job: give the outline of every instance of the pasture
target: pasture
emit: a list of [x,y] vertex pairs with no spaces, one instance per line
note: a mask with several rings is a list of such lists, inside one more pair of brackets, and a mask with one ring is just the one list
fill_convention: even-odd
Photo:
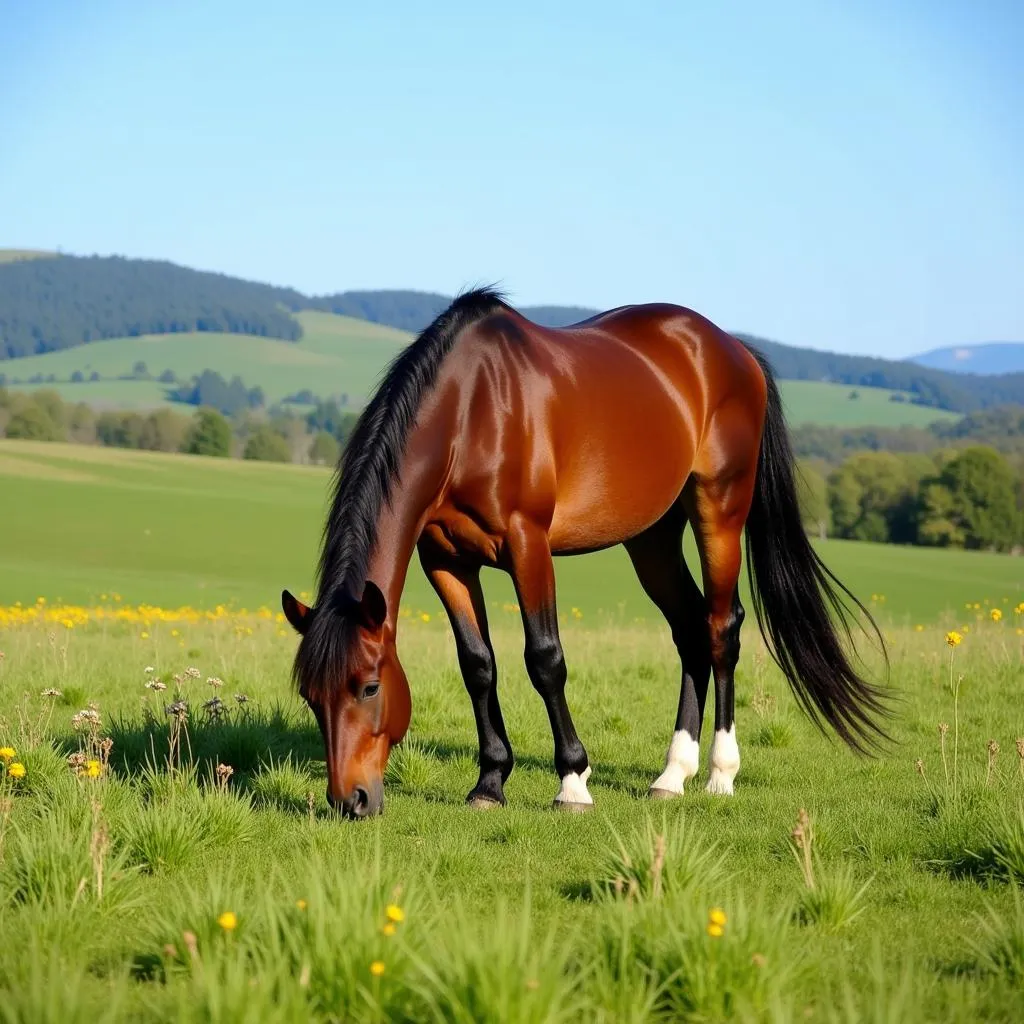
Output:
[[506,580],[485,579],[507,723],[517,759],[503,810],[471,811],[461,801],[475,780],[475,729],[446,624],[415,563],[405,595],[399,646],[413,686],[413,726],[390,763],[384,816],[362,824],[343,822],[327,811],[321,736],[287,680],[296,637],[277,615],[280,587],[309,591],[329,475],[319,470],[53,445],[0,444],[0,749],[0,959],[0,1019],[11,1021],[333,1021],[346,1020],[529,1021],[792,1020],[845,1021],[1018,1020],[1024,1018],[1024,908],[1014,886],[1024,875],[1024,706],[1021,702],[1024,587],[1019,559],[827,542],[821,555],[879,616],[890,643],[891,683],[902,699],[889,751],[863,761],[816,732],[801,715],[748,617],[737,679],[737,727],[743,761],[733,799],[704,794],[705,768],[676,802],[650,803],[643,794],[661,769],[678,699],[678,663],[666,631],[618,551],[556,562],[571,706],[593,766],[594,811],[581,816],[555,813],[550,727],[522,666],[522,631]]

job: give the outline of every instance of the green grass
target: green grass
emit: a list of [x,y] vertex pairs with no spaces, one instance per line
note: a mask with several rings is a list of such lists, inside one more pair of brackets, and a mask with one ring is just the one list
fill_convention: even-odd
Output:
[[[959,414],[912,404],[905,392],[906,402],[891,402],[891,396],[898,393],[888,389],[845,385],[814,381],[781,381],[780,385],[788,422],[793,425],[814,424],[841,427],[879,426],[888,427],[911,426],[924,427],[935,421],[954,421],[961,418]],[[854,399],[850,397],[854,392],[858,396]]]
[[43,258],[52,258],[59,254],[48,251],[28,249],[0,249],[0,264]]
[[[95,602],[102,593],[120,593],[126,601],[213,607],[220,603],[252,608],[277,605],[281,589],[310,590],[331,480],[328,470],[56,444],[0,441],[0,537],[0,603],[29,602],[41,595],[83,605]],[[990,601],[1006,609],[1024,598],[1024,585],[1018,559],[978,552],[951,552],[829,540],[819,547],[825,560],[865,603],[898,623],[959,625],[971,619],[964,603]],[[568,616],[575,605],[589,619],[624,623],[657,619],[621,547],[609,551],[555,561],[561,613]],[[414,558],[405,595],[410,606],[434,613],[440,607]],[[515,597],[504,573],[486,572],[485,589],[491,606],[499,611]]]
[[[0,775],[0,1021],[665,1021],[669,1020],[960,1021],[1023,1019],[1022,903],[1013,887],[1024,871],[1024,768],[1014,744],[1023,733],[1021,619],[1007,606],[1022,597],[1017,559],[828,542],[824,556],[880,612],[890,639],[893,684],[904,700],[893,726],[895,745],[879,760],[861,761],[810,727],[760,643],[750,615],[737,674],[737,728],[743,759],[733,799],[705,795],[706,767],[677,802],[650,804],[642,794],[661,770],[679,693],[677,655],[618,552],[558,561],[570,705],[593,766],[594,811],[586,816],[555,813],[550,727],[523,668],[521,628],[503,577],[487,580],[503,707],[517,761],[501,811],[470,811],[462,801],[475,780],[476,734],[449,630],[414,562],[398,645],[413,688],[412,730],[389,764],[385,815],[360,825],[340,821],[325,808],[323,747],[314,722],[288,682],[296,636],[276,618],[229,613],[216,622],[164,621],[161,611],[88,621],[16,624],[1,606],[44,598],[88,605],[274,604],[281,587],[308,588],[330,475],[323,471],[57,445],[0,442],[0,746],[13,745],[26,777]],[[74,776],[66,757],[110,739],[109,767],[98,780]],[[944,778],[938,722],[957,723],[956,797]],[[810,814],[812,883],[789,847],[801,807]],[[964,677],[954,720],[944,629],[969,625],[952,667]],[[181,696],[191,708],[179,756],[170,760],[168,704]],[[71,718],[93,701],[101,718],[95,731],[76,731]],[[381,931],[391,902],[405,912],[392,937]],[[707,933],[711,910],[725,913],[724,935]],[[229,710],[215,719],[202,705],[216,694]],[[1005,609],[1000,623],[986,615],[985,598]],[[217,921],[226,910],[238,920],[229,933]],[[953,771],[952,730],[946,738],[946,771]],[[164,694],[144,687],[155,676],[169,684]],[[234,770],[218,784],[217,763]]]
[[[318,395],[347,394],[355,407],[370,393],[386,363],[413,337],[399,330],[346,317],[310,311],[297,314],[305,333],[298,343],[231,334],[194,333],[114,339],[8,362],[2,368],[9,378],[19,380],[18,389],[54,388],[67,401],[82,401],[99,408],[145,409],[169,404],[168,387],[155,381],[122,380],[141,359],[154,377],[171,368],[182,380],[209,368],[229,379],[237,373],[248,386],[261,386],[272,403],[306,388]],[[782,381],[781,388],[789,422],[839,426],[925,426],[934,421],[959,419],[958,414],[890,401],[891,390],[806,381]],[[69,378],[77,370],[88,378],[94,370],[101,375],[101,381],[72,384]],[[56,377],[55,383],[33,385],[24,383],[37,374]],[[848,398],[856,390],[858,399]]]
[[[55,385],[24,383],[37,374],[57,377],[57,389],[65,399],[103,406],[142,408],[166,404],[169,387],[154,381],[124,381],[116,378],[130,375],[136,362],[142,360],[154,378],[169,368],[184,381],[208,368],[229,379],[238,374],[248,387],[262,387],[270,403],[306,388],[321,396],[345,394],[356,404],[371,391],[386,362],[412,338],[401,331],[357,319],[306,311],[297,315],[305,330],[302,339],[296,343],[244,335],[213,333],[188,333],[107,340],[4,363],[3,372],[24,390]],[[100,373],[101,381],[72,384],[69,378],[78,370],[87,378],[94,372]]]

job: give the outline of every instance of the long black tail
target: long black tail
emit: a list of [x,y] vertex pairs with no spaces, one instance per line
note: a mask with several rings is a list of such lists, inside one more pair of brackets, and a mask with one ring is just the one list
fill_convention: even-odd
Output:
[[796,696],[813,721],[823,730],[823,719],[852,748],[863,754],[888,737],[876,719],[888,713],[884,692],[858,675],[844,650],[831,612],[835,614],[848,642],[852,640],[848,616],[852,611],[844,596],[863,612],[878,638],[888,668],[884,640],[869,612],[823,563],[810,544],[801,519],[795,475],[795,461],[773,372],[765,357],[748,345],[761,367],[767,382],[768,402],[752,506],[746,526],[746,558],[755,612],[761,632],[771,653],[787,677]]

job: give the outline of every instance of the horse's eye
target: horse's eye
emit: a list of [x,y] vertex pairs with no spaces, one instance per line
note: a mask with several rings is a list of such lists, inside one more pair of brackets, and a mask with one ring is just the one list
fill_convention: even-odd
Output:
[[379,682],[374,682],[366,685],[363,689],[360,698],[361,700],[365,700],[373,698],[378,694],[380,687]]

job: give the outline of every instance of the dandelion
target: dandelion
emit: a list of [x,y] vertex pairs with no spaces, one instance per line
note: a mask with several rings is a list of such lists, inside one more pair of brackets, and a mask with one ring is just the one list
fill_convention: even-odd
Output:
[[26,767],[21,763],[16,761],[9,764],[7,768],[7,772],[10,777],[17,780],[24,778],[26,774]]
[[89,778],[98,778],[102,773],[102,766],[99,760],[87,760],[84,766],[84,774]]
[[238,921],[237,916],[233,911],[224,911],[217,919],[217,923],[224,931],[229,932],[233,931],[237,926]]
[[149,639],[149,633],[145,631],[144,631],[140,634],[140,638],[146,640],[144,639]]
[[713,908],[709,913],[709,923],[724,927],[727,921],[725,913],[719,908]]
[[396,928],[395,924],[391,922],[386,922],[382,928],[382,933],[387,937],[393,937],[396,933]]
[[990,617],[993,622],[999,622],[1002,618],[1002,612],[998,607],[993,607],[990,612]]
[[718,938],[723,936],[724,932],[724,928],[720,925],[710,922],[709,923],[706,930],[709,936],[713,938]]
[[[432,617],[427,613],[423,611],[420,616],[421,621],[425,623],[429,623]],[[381,965],[381,974],[383,971],[383,965]]]
[[296,901],[296,907],[301,911],[305,911],[308,905],[306,900],[301,898]]
[[385,972],[385,965],[383,961],[375,960],[370,965],[369,969],[371,974],[375,977],[381,977]]
[[58,689],[50,687],[42,690],[40,696],[46,698],[58,698],[62,696],[62,692]]
[[954,630],[946,633],[945,638],[945,642],[951,649],[961,644],[963,638],[960,633]]
[[397,904],[389,904],[386,908],[385,915],[390,922],[401,923],[405,918],[404,912]]
[[924,626],[920,624],[916,624],[918,625],[915,625],[915,631],[917,632],[921,632],[924,630]]
[[0,748],[0,761],[7,763],[13,761],[16,756],[16,751],[13,747],[5,746]]

